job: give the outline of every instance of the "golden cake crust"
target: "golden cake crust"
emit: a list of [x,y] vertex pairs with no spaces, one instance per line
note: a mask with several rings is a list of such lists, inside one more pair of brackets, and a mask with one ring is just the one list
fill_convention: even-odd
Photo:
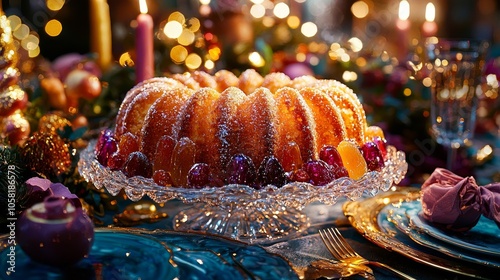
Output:
[[282,73],[272,73],[263,77],[254,70],[246,70],[238,77],[226,70],[222,70],[213,75],[199,71],[191,73],[175,74],[167,78],[154,78],[137,85],[128,92],[117,116],[115,134],[117,138],[127,132],[133,133],[139,140],[139,149],[151,162],[155,162],[159,140],[168,137],[176,141],[188,138],[195,144],[195,161],[209,165],[213,173],[221,176],[232,156],[236,154],[243,154],[251,158],[257,167],[267,156],[274,156],[280,161],[290,158],[285,147],[298,146],[303,162],[318,159],[321,148],[326,145],[337,146],[342,140],[351,140],[361,145],[365,142],[366,118],[362,105],[354,92],[342,83],[332,80],[319,80],[311,76],[304,76],[292,79]]

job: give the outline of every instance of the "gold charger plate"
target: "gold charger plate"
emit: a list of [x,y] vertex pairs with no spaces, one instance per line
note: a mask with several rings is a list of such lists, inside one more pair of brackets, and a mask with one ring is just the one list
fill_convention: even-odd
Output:
[[443,270],[471,277],[482,279],[476,270],[469,268],[466,264],[432,255],[421,251],[400,240],[396,236],[396,232],[387,231],[381,228],[379,224],[379,214],[384,207],[391,205],[395,205],[419,199],[420,197],[420,188],[403,187],[399,187],[391,191],[385,192],[369,198],[346,202],[343,206],[344,215],[348,218],[352,226],[367,239],[377,245],[390,251],[396,252],[418,262]]

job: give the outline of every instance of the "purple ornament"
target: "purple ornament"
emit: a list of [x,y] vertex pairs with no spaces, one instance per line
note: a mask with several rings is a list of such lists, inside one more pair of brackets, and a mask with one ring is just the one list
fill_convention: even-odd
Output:
[[25,182],[27,189],[27,194],[28,198],[24,201],[23,206],[24,208],[28,208],[32,206],[37,203],[41,202],[48,197],[53,196],[66,198],[74,200],[74,204],[75,203],[81,206],[81,204],[77,196],[69,191],[69,189],[60,183],[52,183],[50,180],[38,177],[34,177],[29,179]]
[[42,263],[55,266],[68,266],[76,263],[88,255],[94,239],[94,229],[92,221],[84,212],[80,205],[76,205],[72,199],[66,199],[54,196],[49,196],[42,202],[36,204],[22,213],[18,221],[18,225],[16,229],[16,235],[18,243],[25,253],[33,260]]

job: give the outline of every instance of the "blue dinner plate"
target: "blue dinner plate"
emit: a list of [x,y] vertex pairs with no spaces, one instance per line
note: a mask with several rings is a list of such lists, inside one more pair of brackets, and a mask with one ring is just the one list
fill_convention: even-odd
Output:
[[[9,279],[121,279],[163,280],[174,279],[206,280],[215,279],[219,280],[260,279],[298,279],[297,275],[288,262],[281,256],[268,252],[262,247],[248,244],[223,237],[212,235],[163,230],[156,230],[152,231],[133,228],[96,229],[94,244],[88,258],[83,260],[71,268],[64,271],[34,262],[18,247],[16,251],[16,272]],[[0,257],[2,273],[7,270],[7,257],[8,250],[4,249],[7,244],[7,235],[0,242],[1,248]]]
[[[125,232],[105,231],[96,231],[93,245],[88,256],[73,266],[62,269],[38,263],[30,259],[19,246],[16,246],[15,267],[15,272],[11,273],[8,279],[87,279],[118,279],[122,280],[153,279],[174,279],[179,277],[179,270],[173,261],[173,256],[169,248],[164,244],[153,238]],[[1,242],[3,246],[0,254],[1,272],[4,276],[10,266],[7,262],[10,257],[6,255],[11,251],[5,249],[6,237]]]
[[164,242],[172,249],[174,256],[174,262],[180,267],[180,279],[211,279],[224,280],[253,279],[298,279],[297,275],[291,267],[288,261],[279,255],[268,252],[263,248],[255,245],[251,245],[219,236],[173,231],[169,231],[157,230],[150,233],[150,235]]
[[433,237],[447,243],[475,252],[500,257],[500,230],[495,222],[483,216],[482,215],[478,222],[473,228],[466,232],[457,232],[447,231],[434,226],[428,221],[421,216],[421,210],[417,209],[408,209],[406,212],[408,218],[413,226]]
[[[431,236],[411,225],[406,212],[413,211],[421,211],[420,201],[418,200],[408,202],[404,202],[400,204],[385,206],[380,212],[378,216],[378,223],[381,228],[388,232],[392,232],[401,240],[406,240],[401,236],[406,236],[406,238],[418,244],[430,249],[447,255],[459,259],[473,263],[495,268],[500,268],[500,259],[498,258],[487,255],[476,253],[450,244],[442,241]],[[407,243],[411,241],[404,241]]]

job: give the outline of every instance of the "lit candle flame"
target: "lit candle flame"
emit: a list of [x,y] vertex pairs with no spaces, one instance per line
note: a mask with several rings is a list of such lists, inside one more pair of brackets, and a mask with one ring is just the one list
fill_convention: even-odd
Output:
[[425,11],[425,20],[429,22],[431,22],[435,20],[435,7],[433,3],[429,2],[430,3],[427,3]]
[[148,9],[147,5],[146,0],[139,0],[140,11],[143,15],[144,14],[148,13]]
[[410,13],[410,5],[408,1],[406,0],[402,0],[399,5],[399,11],[398,15],[400,20],[408,20]]

